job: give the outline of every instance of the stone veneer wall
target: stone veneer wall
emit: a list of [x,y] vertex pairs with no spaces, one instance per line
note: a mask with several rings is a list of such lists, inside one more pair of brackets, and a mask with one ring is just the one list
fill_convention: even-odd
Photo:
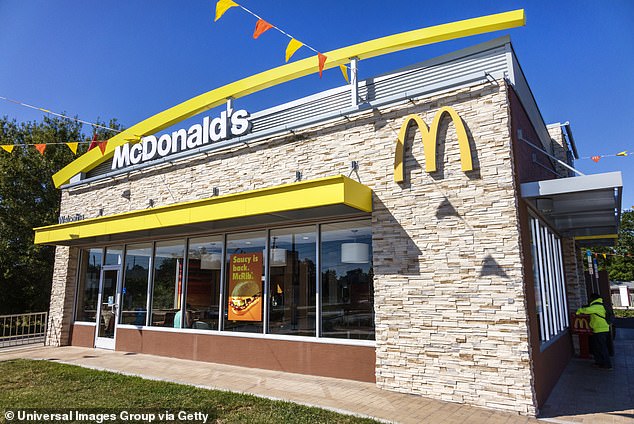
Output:
[[561,238],[562,248],[562,252],[564,264],[564,269],[566,281],[566,286],[568,305],[568,312],[573,313],[579,308],[587,304],[586,290],[581,253],[576,247],[573,238]]
[[[106,215],[147,208],[151,198],[156,206],[209,197],[216,186],[222,195],[293,182],[296,170],[302,171],[304,180],[348,173],[351,160],[359,161],[358,180],[374,190],[373,243],[376,326],[377,385],[382,388],[474,405],[516,411],[522,414],[535,414],[523,274],[511,150],[509,114],[505,81],[497,81],[374,110],[284,137],[272,138],[265,144],[253,144],[164,167],[148,169],[128,176],[62,191],[62,214],[82,213],[87,217],[97,217],[101,208]],[[402,187],[393,182],[394,144],[404,116],[417,112],[430,124],[437,109],[447,105],[453,106],[464,120],[471,140],[476,170],[467,174],[461,171],[454,127],[445,121],[440,130],[439,171],[429,175],[420,168],[425,161],[419,135],[407,146],[406,182]],[[66,298],[70,297],[75,285],[67,283]],[[129,201],[120,195],[129,188]]]
[[[564,133],[560,124],[552,124],[546,127],[551,138],[551,149],[550,153],[565,163],[567,163],[567,144],[564,138]],[[554,167],[559,176],[562,177],[575,176],[570,170],[559,163],[553,161]]]
[[56,346],[68,345],[69,341],[75,297],[75,289],[78,260],[78,249],[64,246],[57,246],[56,251],[52,284],[46,341],[45,345]]

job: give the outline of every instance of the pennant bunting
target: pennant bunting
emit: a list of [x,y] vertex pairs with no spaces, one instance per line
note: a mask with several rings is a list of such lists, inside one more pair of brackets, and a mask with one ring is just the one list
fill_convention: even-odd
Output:
[[591,159],[596,163],[598,163],[601,158],[601,156],[592,156]]
[[101,141],[97,142],[98,145],[100,150],[101,150],[102,155],[106,153],[105,152],[107,146],[108,140],[104,140],[106,141]]
[[96,131],[93,135],[93,137],[90,144],[88,148],[88,152],[89,151],[96,147],[98,144],[97,140],[97,136]]
[[342,73],[344,78],[348,84],[350,83],[346,66],[344,65],[339,65],[339,67]]
[[0,145],[1,148],[9,153],[11,153],[13,150],[15,146],[16,145]]
[[628,155],[627,151],[624,151],[617,153],[616,156],[628,156]]
[[34,144],[34,147],[39,151],[41,155],[44,155],[44,152],[47,146],[46,144]]
[[216,13],[215,17],[214,22],[218,21],[223,15],[226,11],[232,7],[238,6],[238,4],[231,0],[219,0],[216,5]]
[[292,37],[286,48],[285,61],[288,62],[289,60],[298,49],[303,46],[303,43],[302,43],[297,40],[293,38]]
[[253,34],[253,38],[256,39],[263,33],[273,27],[273,25],[263,20],[264,19],[259,19],[256,23],[255,29]]
[[320,53],[318,53],[318,59],[319,73],[319,77],[322,78],[322,75],[325,63],[327,59],[328,58],[324,55]]
[[606,259],[607,259],[607,257],[606,253],[603,253],[603,258]]
[[78,153],[77,152],[78,144],[80,143],[76,142],[68,142],[70,143],[66,143],[66,144],[72,152],[74,154]]

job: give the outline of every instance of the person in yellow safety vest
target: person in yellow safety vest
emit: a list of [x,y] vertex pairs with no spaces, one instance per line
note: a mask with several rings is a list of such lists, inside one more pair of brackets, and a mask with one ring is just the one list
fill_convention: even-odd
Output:
[[595,362],[595,366],[604,369],[612,369],[608,348],[610,333],[610,327],[606,317],[606,310],[603,304],[603,300],[598,294],[594,293],[590,296],[590,302],[589,306],[580,308],[576,311],[576,314],[585,314],[590,316],[590,324],[593,334],[590,338],[590,343],[591,351],[594,357]]

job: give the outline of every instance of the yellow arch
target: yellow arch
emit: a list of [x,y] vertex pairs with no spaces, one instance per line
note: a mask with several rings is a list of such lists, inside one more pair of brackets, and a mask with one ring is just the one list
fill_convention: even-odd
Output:
[[394,178],[395,182],[400,183],[404,181],[404,164],[405,160],[404,155],[405,151],[404,144],[411,122],[415,122],[420,132],[424,150],[425,162],[425,170],[429,173],[437,171],[436,147],[439,127],[443,117],[446,113],[450,117],[454,124],[456,131],[459,145],[462,170],[466,172],[473,170],[471,151],[465,126],[462,120],[453,107],[445,106],[438,110],[435,115],[430,130],[420,116],[411,114],[407,116],[400,128],[396,145],[394,169]]
[[[94,149],[86,153],[53,175],[54,184],[58,187],[66,183],[76,174],[87,171],[113,156],[115,148],[128,142],[138,142],[142,136],[153,134],[174,124],[222,104],[229,98],[236,99],[261,90],[317,72],[318,62],[317,55],[299,61],[280,66],[226,85],[195,97],[140,122],[110,139],[102,156],[100,149]],[[325,53],[328,58],[324,69],[332,68],[348,62],[352,58],[364,59],[428,44],[525,25],[525,10],[521,9],[411,31],[384,37],[342,48]]]

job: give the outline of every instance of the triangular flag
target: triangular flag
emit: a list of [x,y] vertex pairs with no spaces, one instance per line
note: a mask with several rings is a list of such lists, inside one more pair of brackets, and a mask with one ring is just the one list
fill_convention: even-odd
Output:
[[273,27],[273,25],[263,20],[264,19],[259,19],[256,23],[255,29],[253,34],[253,38],[256,39],[263,33]]
[[15,146],[16,145],[0,145],[1,148],[9,153],[11,153]]
[[628,155],[627,151],[624,151],[617,153],[616,156],[628,156]]
[[599,162],[599,161],[601,158],[601,156],[592,156],[591,158],[595,163]]
[[324,55],[320,53],[318,53],[319,69],[319,76],[321,79],[324,67],[327,57]]
[[344,78],[349,85],[349,79],[346,66],[344,65],[339,65],[339,67],[342,73]]
[[73,154],[77,154],[78,142],[68,142],[70,143],[66,143],[66,144],[72,152]]
[[289,42],[286,49],[285,60],[287,63],[289,60],[298,49],[303,46],[303,43],[299,42],[299,41],[293,38],[289,41]]
[[604,252],[603,254],[603,258],[606,259],[607,259],[607,256]]
[[101,141],[97,142],[100,150],[101,150],[102,155],[105,154],[106,147],[108,142],[108,140],[104,140],[106,141]]
[[220,19],[227,10],[232,7],[238,6],[238,4],[231,0],[219,0],[216,5],[216,13],[214,21],[215,22]]
[[96,132],[94,132],[93,137],[90,144],[88,148],[88,151],[92,150],[94,148],[98,145],[97,139],[97,135]]
[[45,144],[34,144],[34,147],[43,155],[47,145]]

